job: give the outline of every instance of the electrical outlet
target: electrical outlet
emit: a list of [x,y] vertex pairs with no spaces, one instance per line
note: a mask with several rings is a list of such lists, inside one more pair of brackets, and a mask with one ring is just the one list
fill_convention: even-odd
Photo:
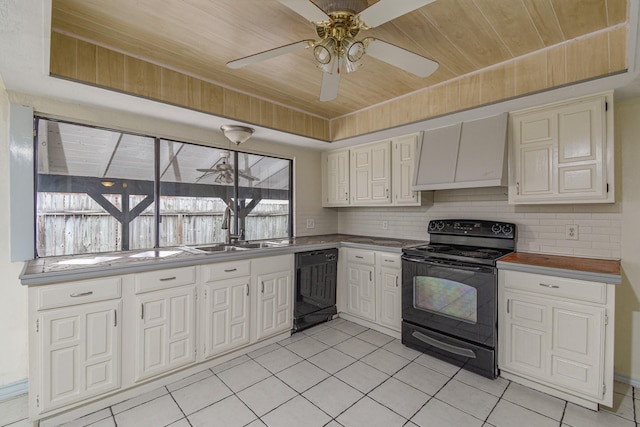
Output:
[[565,225],[565,239],[568,240],[578,240],[578,225],[576,224]]
[[312,218],[308,218],[306,221],[306,227],[307,229],[311,229],[315,228],[315,220]]
[[389,225],[388,221],[383,221],[382,224],[382,229],[384,230],[388,230],[389,226]]

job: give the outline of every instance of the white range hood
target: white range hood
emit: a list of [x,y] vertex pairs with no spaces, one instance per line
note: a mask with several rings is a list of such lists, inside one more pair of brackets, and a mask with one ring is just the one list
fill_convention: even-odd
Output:
[[414,191],[501,186],[507,186],[507,112],[499,115],[426,131],[422,135],[422,140],[418,147],[412,189]]

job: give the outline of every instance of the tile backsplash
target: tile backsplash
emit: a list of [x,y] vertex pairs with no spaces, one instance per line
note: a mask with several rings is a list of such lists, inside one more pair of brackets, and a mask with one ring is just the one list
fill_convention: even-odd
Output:
[[[392,237],[421,240],[428,240],[427,225],[431,219],[477,219],[503,221],[515,223],[518,228],[517,251],[598,258],[615,259],[620,258],[621,248],[621,204],[559,205],[509,205],[507,199],[507,189],[503,187],[424,192],[422,207],[338,208],[338,232],[342,233],[386,237]],[[577,225],[578,240],[565,239],[566,225]],[[388,228],[383,228],[383,222],[387,222]]]

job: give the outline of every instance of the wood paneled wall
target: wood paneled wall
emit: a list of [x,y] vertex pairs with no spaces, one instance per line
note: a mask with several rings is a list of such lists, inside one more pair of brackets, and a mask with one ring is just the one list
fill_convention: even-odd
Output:
[[413,94],[359,111],[331,120],[331,141],[338,140],[447,114],[541,91],[564,85],[587,80],[626,70],[627,26],[622,26],[571,41],[467,75],[424,89]]
[[50,74],[62,78],[115,90],[215,115],[325,141],[329,141],[329,124],[328,120],[245,94],[202,80],[114,51],[56,32],[52,32]]
[[569,84],[587,80],[626,70],[627,25],[567,42],[421,90],[412,94],[337,118],[328,120],[242,93],[65,35],[53,31],[51,41],[51,75],[119,91],[257,125],[326,141],[333,141],[427,119]]

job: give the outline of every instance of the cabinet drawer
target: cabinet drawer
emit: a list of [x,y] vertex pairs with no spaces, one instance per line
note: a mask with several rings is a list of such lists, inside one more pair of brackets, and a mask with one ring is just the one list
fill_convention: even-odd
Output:
[[512,271],[503,271],[504,285],[506,288],[515,289],[574,300],[598,303],[606,303],[606,284],[598,282],[594,282],[528,273]]
[[37,310],[41,310],[88,303],[93,302],[119,298],[121,297],[121,291],[122,277],[109,277],[107,278],[73,282],[64,284],[50,285],[44,286],[38,289],[37,294]]
[[246,276],[250,275],[251,260],[240,260],[242,261],[229,262],[213,264],[204,266],[204,282],[210,282],[232,278]]
[[401,255],[399,254],[380,252],[376,252],[376,262],[377,266],[381,267],[397,269],[401,269]]
[[135,276],[135,293],[138,294],[146,292],[186,285],[196,283],[196,267],[183,267],[181,268],[168,269],[137,274]]
[[375,253],[374,251],[355,249],[349,248],[347,254],[347,260],[350,262],[358,263],[360,264],[375,265]]

